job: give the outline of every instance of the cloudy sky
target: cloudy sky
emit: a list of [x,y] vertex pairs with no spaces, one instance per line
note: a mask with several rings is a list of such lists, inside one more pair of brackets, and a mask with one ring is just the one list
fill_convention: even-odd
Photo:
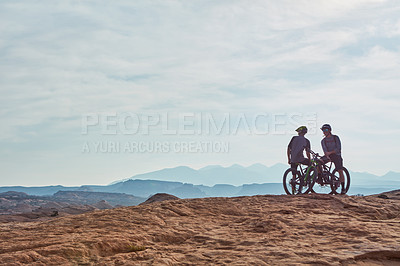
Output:
[[[395,0],[350,0],[322,1],[318,0],[246,1],[170,0],[148,1],[0,1],[0,124],[0,185],[61,185],[105,184],[143,172],[182,165],[198,168],[213,164],[228,166],[235,163],[244,165],[286,163],[286,147],[297,126],[305,124],[310,127],[309,138],[315,151],[321,152],[320,142],[322,135],[317,128],[329,122],[342,141],[345,165],[352,170],[382,175],[391,170],[399,172],[398,152],[400,145],[400,17],[400,3]],[[173,149],[175,144],[182,145],[205,143],[229,145],[229,151]],[[228,114],[230,123],[225,132],[207,131],[205,123],[199,123],[211,116],[218,126]],[[146,150],[122,149],[127,145],[140,145],[144,147],[158,143],[167,146],[164,150]]]

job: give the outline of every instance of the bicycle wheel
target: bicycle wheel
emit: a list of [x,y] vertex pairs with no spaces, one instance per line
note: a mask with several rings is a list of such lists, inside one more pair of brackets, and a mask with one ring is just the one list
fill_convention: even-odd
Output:
[[[341,188],[339,172],[336,169],[332,172],[331,177],[331,183],[330,181],[331,189],[333,194],[338,194],[341,192]],[[344,166],[343,168],[345,193],[347,193],[350,187],[350,175],[348,171]]]
[[298,170],[291,168],[290,168],[286,170],[283,177],[283,186],[286,193],[286,194],[290,195],[294,195],[299,194],[299,190],[301,186],[301,174]]
[[308,194],[309,192],[313,191],[313,187],[315,183],[317,174],[317,171],[315,167],[311,166],[312,167],[307,168],[306,172],[304,176],[303,180],[301,180],[300,185],[299,192],[304,194]]
[[332,174],[329,172],[324,170],[319,176],[315,178],[316,182],[316,183],[313,187],[312,191],[313,193],[322,194],[332,194],[331,184],[332,176],[331,178]]

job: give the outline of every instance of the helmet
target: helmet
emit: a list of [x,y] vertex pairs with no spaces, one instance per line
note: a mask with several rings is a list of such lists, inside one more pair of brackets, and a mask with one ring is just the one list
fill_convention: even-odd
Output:
[[307,131],[308,131],[306,126],[301,126],[294,131],[296,131],[300,133],[307,133]]
[[321,128],[321,130],[327,129],[332,130],[331,126],[328,124],[324,124]]

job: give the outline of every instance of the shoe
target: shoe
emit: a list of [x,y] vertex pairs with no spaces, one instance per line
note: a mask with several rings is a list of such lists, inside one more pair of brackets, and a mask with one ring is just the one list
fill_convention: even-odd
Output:
[[346,194],[346,190],[342,188],[340,195],[341,194],[342,195]]

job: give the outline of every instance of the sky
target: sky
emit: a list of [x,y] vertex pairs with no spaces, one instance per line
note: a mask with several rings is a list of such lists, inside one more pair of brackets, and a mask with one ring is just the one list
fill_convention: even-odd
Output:
[[27,186],[105,184],[141,173],[183,165],[197,169],[209,165],[229,166],[236,163],[247,166],[258,162],[269,166],[279,163],[287,163],[286,148],[298,125],[308,125],[312,149],[321,153],[322,124],[329,123],[342,142],[342,152],[345,166],[351,170],[382,175],[390,171],[400,172],[397,153],[400,146],[400,16],[400,2],[393,0],[350,0],[323,1],[315,0],[249,1],[165,0],[155,1],[4,1],[0,1],[0,186],[23,185]]

